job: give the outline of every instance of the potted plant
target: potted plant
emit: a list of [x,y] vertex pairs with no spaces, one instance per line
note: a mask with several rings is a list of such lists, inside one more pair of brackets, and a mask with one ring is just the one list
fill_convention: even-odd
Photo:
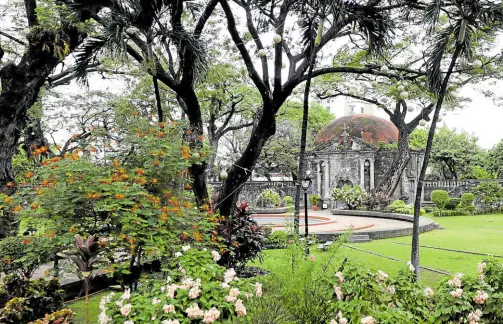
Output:
[[318,205],[321,200],[321,199],[320,195],[316,194],[311,194],[309,197],[309,198],[312,208],[313,211],[317,211],[318,209]]

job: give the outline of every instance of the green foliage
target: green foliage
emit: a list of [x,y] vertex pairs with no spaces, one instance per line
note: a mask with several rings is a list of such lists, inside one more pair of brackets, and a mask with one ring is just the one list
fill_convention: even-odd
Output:
[[391,209],[389,210],[394,211],[395,209],[402,208],[406,206],[406,203],[402,200],[394,200],[389,206],[388,204],[388,209]]
[[341,188],[335,188],[332,192],[332,197],[336,200],[342,200],[348,205],[349,209],[355,209],[361,205],[365,194],[365,190],[358,185],[351,186],[345,185]]
[[62,309],[50,314],[46,314],[43,319],[40,319],[30,323],[28,324],[53,324],[68,323],[72,323],[72,320],[75,315],[75,314],[72,310],[68,309]]
[[462,207],[468,207],[473,206],[473,202],[475,201],[475,195],[472,193],[463,193],[460,199],[461,199],[460,203]]
[[64,299],[64,292],[60,288],[59,280],[55,279],[48,280],[42,279],[38,279],[33,281],[11,274],[4,278],[3,283],[0,287],[0,291],[7,293],[0,300],[9,300],[4,304],[0,304],[0,323],[12,324],[27,323],[42,318],[47,314],[52,313],[62,308]]
[[449,198],[448,202],[445,205],[445,209],[450,210],[454,210],[459,206],[461,202],[461,198]]
[[487,159],[487,167],[489,171],[493,173],[499,178],[503,178],[503,140],[501,140],[498,144],[489,151]]
[[15,273],[26,278],[30,278],[35,270],[42,264],[49,261],[56,251],[51,238],[45,237],[21,236],[12,236],[0,240],[0,253],[1,257],[0,266],[0,271],[2,271],[6,274],[11,274]]
[[278,207],[280,203],[280,198],[279,194],[275,191],[271,189],[266,189],[261,192],[261,193],[258,198],[256,203],[258,207],[265,208],[269,208]]
[[236,275],[233,269],[227,270],[214,262],[220,257],[216,251],[199,250],[191,248],[186,248],[178,253],[179,257],[173,261],[168,272],[169,277],[162,280],[147,279],[142,281],[140,289],[132,294],[128,291],[122,294],[111,294],[103,298],[100,319],[106,318],[113,322],[123,322],[129,320],[138,323],[160,323],[165,320],[177,320],[181,323],[189,323],[193,320],[201,319],[205,316],[210,317],[209,311],[217,314],[214,318],[220,321],[231,320],[246,316],[245,304],[249,298],[259,298],[262,294],[261,283],[254,284],[244,279],[237,280]]
[[316,206],[320,203],[321,199],[320,195],[316,194],[310,194],[309,197],[310,204],[314,206],[315,204]]
[[[412,205],[408,206],[404,206],[396,208],[395,208],[393,212],[395,213],[402,214],[410,215],[414,215],[414,206]],[[426,212],[424,208],[420,208],[420,215],[422,215],[426,214]]]
[[281,230],[277,230],[273,232],[266,238],[265,245],[270,246],[280,247],[284,247],[287,245],[288,241],[288,237],[289,237],[287,232]]
[[501,207],[501,205],[503,198],[503,190],[498,182],[482,182],[475,188],[471,192],[475,195],[476,199],[476,204],[480,204],[483,210],[491,211],[496,210]]
[[443,210],[449,200],[449,195],[447,191],[443,190],[433,190],[430,197],[431,200],[435,205],[438,209],[441,214],[442,208]]
[[286,196],[282,198],[282,202],[283,206],[290,207],[288,206],[292,206],[294,205],[294,201],[293,197],[289,196]]
[[378,144],[378,147],[381,149],[394,150],[398,149],[398,145],[397,143],[393,143],[391,144],[380,141]]

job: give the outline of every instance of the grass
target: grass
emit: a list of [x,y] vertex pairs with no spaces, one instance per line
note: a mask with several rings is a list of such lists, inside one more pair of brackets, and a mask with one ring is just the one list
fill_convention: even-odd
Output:
[[[484,253],[496,255],[503,255],[503,248],[501,236],[503,228],[503,215],[484,215],[480,216],[436,217],[429,216],[444,227],[444,230],[437,230],[426,233],[420,234],[420,244],[424,245]],[[368,268],[376,270],[380,269],[393,275],[410,259],[410,252],[411,236],[398,238],[378,240],[372,242],[355,244],[356,247],[399,259],[402,263],[343,247],[338,253],[341,260],[346,257],[350,260],[358,262]],[[459,272],[468,273],[475,273],[477,263],[486,258],[483,256],[421,248],[420,253],[420,265],[453,273]],[[265,251],[263,267],[273,272],[278,271],[285,267],[285,261],[281,250]],[[422,271],[422,282],[426,285],[433,285],[445,276],[428,271]],[[322,262],[327,253],[312,249],[313,254]],[[392,242],[406,243],[408,245],[399,245]]]
[[[104,291],[93,295],[89,297],[89,323],[96,323],[100,312],[99,305],[102,297],[110,293],[110,291]],[[74,323],[80,324],[82,323],[86,323],[86,308],[85,297],[77,301],[73,302],[67,304],[67,307],[76,313],[76,315],[74,319]]]

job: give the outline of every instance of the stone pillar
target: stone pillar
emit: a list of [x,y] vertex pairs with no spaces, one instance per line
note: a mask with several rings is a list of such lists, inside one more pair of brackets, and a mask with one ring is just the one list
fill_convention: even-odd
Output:
[[374,159],[371,159],[370,162],[370,188],[371,190],[374,189],[375,183],[374,164]]
[[364,187],[364,160],[360,160],[360,185],[363,189]]
[[318,162],[316,165],[316,172],[317,190],[317,194],[321,195],[321,170],[320,163],[322,162]]
[[329,185],[330,174],[329,173],[329,161],[328,159],[324,161],[325,165],[324,178],[324,184],[325,198],[330,198]]

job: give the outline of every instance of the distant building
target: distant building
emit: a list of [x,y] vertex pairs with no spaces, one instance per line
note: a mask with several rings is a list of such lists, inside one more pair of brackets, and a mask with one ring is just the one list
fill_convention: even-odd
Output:
[[346,116],[353,114],[357,114],[376,115],[376,107],[375,105],[358,100],[346,97],[334,97],[336,98],[319,99],[315,99],[316,102],[327,109],[333,114],[337,117],[341,117]]

